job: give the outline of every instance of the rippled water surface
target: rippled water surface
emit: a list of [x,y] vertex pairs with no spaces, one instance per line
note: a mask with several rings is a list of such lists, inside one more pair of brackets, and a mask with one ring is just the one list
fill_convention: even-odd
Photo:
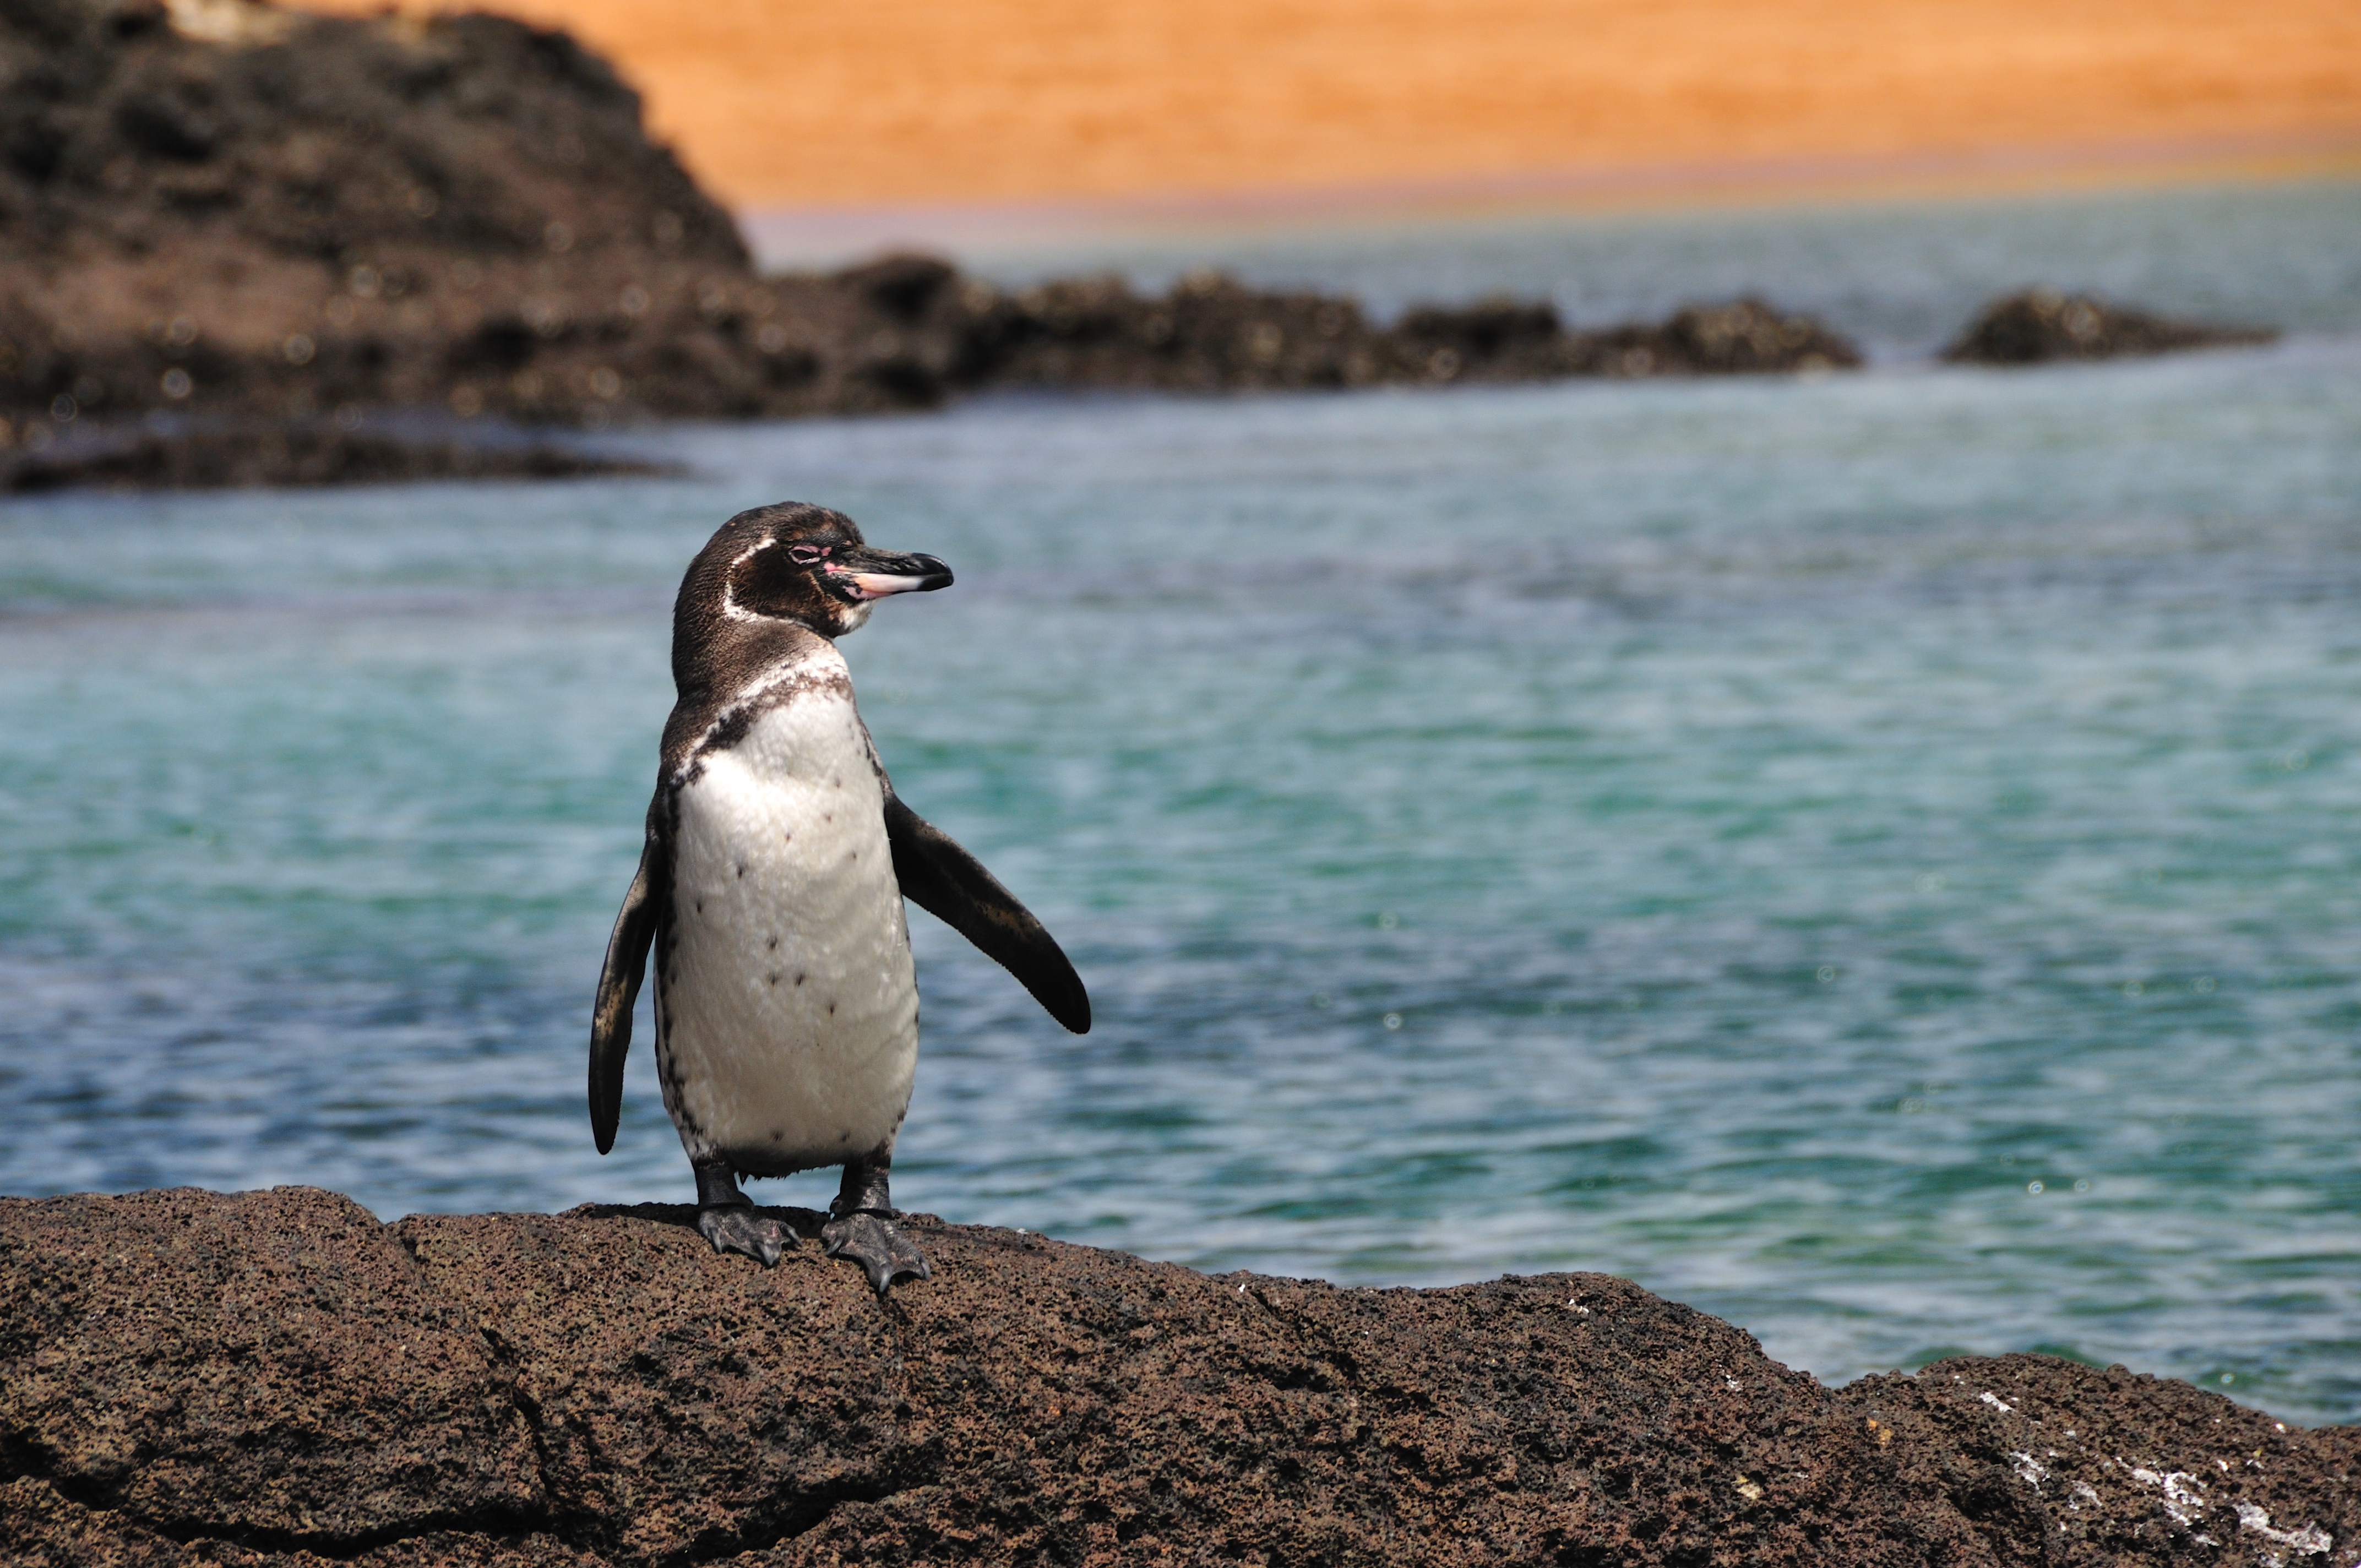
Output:
[[[951,592],[888,604],[847,647],[868,718],[902,793],[1012,883],[1062,938],[1092,987],[1100,1025],[1075,1040],[931,918],[916,916],[927,1039],[895,1187],[906,1205],[1215,1267],[1425,1283],[1557,1267],[1609,1269],[1753,1329],[1772,1354],[1833,1381],[1952,1351],[2043,1348],[2195,1379],[2306,1421],[2361,1417],[2361,313],[2329,282],[2289,305],[2307,328],[2276,349],[2015,374],[1887,366],[1858,378],[1214,400],[1002,400],[928,418],[660,433],[697,479],[8,503],[0,538],[0,1190],[316,1182],[388,1214],[690,1194],[642,1050],[613,1157],[591,1151],[581,1088],[588,1000],[653,772],[671,590],[687,556],[731,510],[790,495],[843,506],[882,543],[939,553],[961,573]],[[2224,249],[2215,225],[2156,197],[2147,243]],[[2246,253],[2312,243],[2321,204],[2290,193]],[[818,1172],[758,1191],[818,1203],[832,1181]]]

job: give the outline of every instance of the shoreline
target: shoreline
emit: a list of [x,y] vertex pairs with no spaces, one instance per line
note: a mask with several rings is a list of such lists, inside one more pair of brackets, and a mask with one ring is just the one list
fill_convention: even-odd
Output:
[[[1569,327],[1553,304],[1496,296],[1460,307],[1416,306],[1380,328],[1352,297],[1251,290],[1218,271],[1191,272],[1161,296],[1140,296],[1117,276],[1060,280],[1007,293],[934,258],[905,254],[831,275],[776,275],[741,291],[708,282],[699,329],[772,358],[771,389],[727,407],[664,407],[609,367],[628,330],[562,323],[544,336],[572,364],[544,371],[526,333],[500,408],[466,369],[499,319],[441,355],[464,367],[440,392],[446,406],[342,400],[329,414],[307,384],[297,384],[288,413],[269,408],[282,368],[266,350],[258,372],[216,356],[210,374],[250,383],[225,411],[194,417],[160,408],[83,413],[72,392],[58,392],[49,410],[0,413],[0,497],[86,488],[134,491],[487,479],[684,477],[681,466],[627,450],[600,450],[600,435],[650,431],[678,418],[793,418],[928,411],[992,393],[1122,393],[1199,396],[1766,376],[1809,381],[1868,367],[1861,347],[1806,314],[1780,313],[1755,297],[1680,310],[1663,322]],[[2269,345],[2277,330],[2178,321],[2100,299],[2037,288],[1992,302],[1928,362],[2004,368]],[[432,343],[397,352],[415,364],[437,357]],[[575,388],[575,400],[552,402],[542,395],[548,386]],[[638,352],[660,361],[670,346],[661,338]],[[584,346],[607,361],[586,370]]]

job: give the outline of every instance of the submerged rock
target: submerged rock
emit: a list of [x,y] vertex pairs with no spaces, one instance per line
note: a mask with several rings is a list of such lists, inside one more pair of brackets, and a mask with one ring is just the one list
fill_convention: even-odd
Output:
[[[2303,1431],[2185,1386],[2039,1356],[1963,1358],[1833,1391],[1772,1362],[1739,1330],[1602,1275],[1559,1275],[1431,1290],[1351,1289],[1239,1274],[1216,1277],[1012,1232],[911,1218],[938,1268],[880,1308],[857,1274],[806,1245],[772,1271],[710,1252],[683,1208],[584,1209],[560,1215],[416,1216],[387,1227],[336,1194],[286,1190],[0,1201],[0,1554],[13,1562],[517,1563],[1183,1562],[1933,1564],[2345,1562],[2361,1535],[2361,1429]],[[819,1215],[774,1210],[808,1234]]]
[[1954,364],[2019,365],[2062,359],[2090,359],[2153,355],[2194,348],[2268,343],[2279,335],[2274,329],[2209,324],[2171,319],[2086,295],[2070,295],[2046,289],[2034,289],[1992,302],[1942,353],[1940,357]]
[[107,430],[71,443],[0,455],[0,492],[24,494],[83,488],[126,490],[158,488],[284,488],[459,479],[676,476],[686,471],[674,466],[534,440],[463,440],[449,436],[361,433],[339,429],[332,422],[306,421],[243,427],[233,424],[159,432],[137,428]]

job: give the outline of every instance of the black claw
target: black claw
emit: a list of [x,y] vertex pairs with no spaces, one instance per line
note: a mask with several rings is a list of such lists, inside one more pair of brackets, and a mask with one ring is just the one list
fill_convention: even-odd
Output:
[[864,1209],[830,1220],[820,1232],[825,1252],[830,1257],[849,1257],[862,1264],[875,1292],[882,1301],[893,1284],[904,1278],[928,1279],[932,1272],[928,1259],[887,1215]]
[[701,1208],[697,1225],[719,1254],[736,1251],[754,1258],[765,1267],[775,1266],[785,1249],[795,1246],[798,1239],[793,1230],[776,1220],[761,1216],[749,1205]]

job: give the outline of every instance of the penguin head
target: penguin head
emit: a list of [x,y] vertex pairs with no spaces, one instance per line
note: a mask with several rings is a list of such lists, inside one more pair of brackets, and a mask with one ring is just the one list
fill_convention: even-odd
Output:
[[862,626],[878,600],[897,593],[941,589],[954,581],[950,568],[931,555],[882,552],[867,545],[856,523],[837,510],[792,501],[741,512],[722,526],[693,563],[683,585],[679,614],[709,605],[722,620],[792,622],[832,640]]

